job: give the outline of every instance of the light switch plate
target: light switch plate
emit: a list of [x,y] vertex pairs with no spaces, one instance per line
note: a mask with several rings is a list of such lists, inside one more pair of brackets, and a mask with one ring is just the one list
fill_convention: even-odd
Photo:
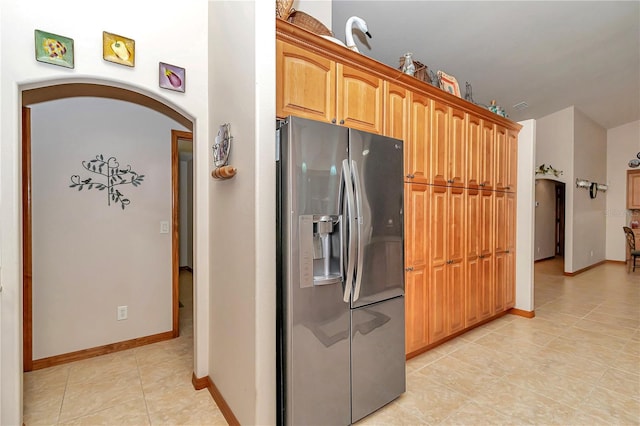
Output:
[[169,232],[169,222],[167,221],[161,221],[160,224],[160,233],[163,234],[168,234]]

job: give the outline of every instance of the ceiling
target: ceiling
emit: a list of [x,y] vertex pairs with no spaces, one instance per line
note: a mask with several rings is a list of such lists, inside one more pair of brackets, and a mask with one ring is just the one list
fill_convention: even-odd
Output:
[[[372,38],[368,39],[358,30],[354,30],[354,38],[361,53],[388,65],[398,67],[399,59],[405,52],[413,52],[413,58],[435,71],[441,70],[455,77],[459,83],[461,96],[465,97],[465,82],[471,83],[473,100],[477,103],[488,105],[493,98],[505,109],[510,118],[515,121],[540,118],[573,105],[605,129],[640,120],[640,1],[470,1],[428,1],[332,0],[332,29],[337,39],[345,40],[345,22],[351,16],[359,16],[366,21]],[[512,106],[525,101],[529,106],[519,111]]]

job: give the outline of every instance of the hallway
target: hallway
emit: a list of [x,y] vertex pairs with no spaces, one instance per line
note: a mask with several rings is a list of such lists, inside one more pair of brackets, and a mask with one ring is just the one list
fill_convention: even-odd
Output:
[[227,424],[207,389],[195,391],[191,382],[193,367],[193,306],[192,273],[180,270],[180,301],[184,306],[179,308],[180,334],[178,338],[98,357],[34,371],[24,374],[24,425],[225,425]]
[[[623,264],[607,263],[573,277],[563,277],[561,260],[538,262],[535,266],[535,295],[536,317],[531,319],[508,315],[469,332],[409,361],[407,365],[407,392],[395,401],[361,421],[357,425],[552,425],[640,425],[640,272],[628,274]],[[176,339],[106,356],[45,369],[25,374],[25,425],[225,425],[225,420],[206,390],[194,391],[191,384],[192,358],[192,309],[190,278],[181,272],[181,294],[190,296],[181,300],[186,307],[180,308],[181,336]]]

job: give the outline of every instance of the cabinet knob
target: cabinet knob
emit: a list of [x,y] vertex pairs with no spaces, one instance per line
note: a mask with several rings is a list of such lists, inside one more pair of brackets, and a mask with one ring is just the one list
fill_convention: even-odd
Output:
[[332,124],[336,124],[336,118],[333,118],[331,121]]
[[454,183],[454,180],[452,179],[447,180],[448,183]]
[[506,190],[510,190],[512,188],[510,186],[506,186],[505,188]]
[[412,267],[409,267],[405,268],[405,271],[412,271],[415,269]]
[[484,183],[480,183],[479,186],[481,187],[485,187],[486,185],[486,183],[482,182]]
[[345,123],[343,118],[341,121],[340,119],[340,124],[343,125]]
[[510,253],[510,250],[505,250],[504,253],[508,253],[506,254]]

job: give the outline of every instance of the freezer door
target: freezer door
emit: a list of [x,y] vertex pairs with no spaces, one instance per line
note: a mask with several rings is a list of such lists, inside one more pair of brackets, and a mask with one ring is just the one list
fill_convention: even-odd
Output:
[[395,399],[405,391],[404,314],[404,296],[351,310],[352,338],[352,423],[357,421]]
[[352,307],[358,307],[399,296],[404,294],[403,199],[403,141],[350,129],[349,152],[356,189],[356,199],[358,222],[358,257],[352,303]]
[[[282,258],[283,278],[281,284],[284,380],[284,411],[285,425],[343,425],[350,423],[350,347],[349,331],[350,321],[349,304],[343,301],[343,278],[335,279],[333,271],[341,272],[341,265],[335,265],[341,258],[342,242],[339,236],[342,231],[341,173],[343,160],[347,158],[348,132],[345,128],[309,120],[290,117],[286,126],[281,129],[280,151],[281,171],[280,193],[281,197]],[[325,262],[327,255],[332,258]]]

